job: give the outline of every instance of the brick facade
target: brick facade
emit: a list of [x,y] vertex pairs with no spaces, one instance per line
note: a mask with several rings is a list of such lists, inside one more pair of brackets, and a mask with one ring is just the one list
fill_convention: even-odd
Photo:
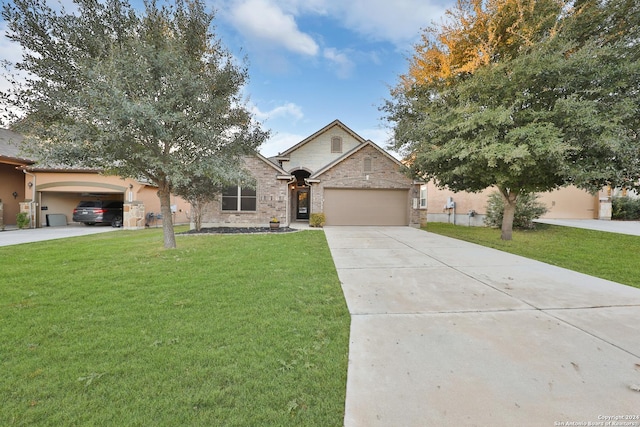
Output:
[[207,205],[203,210],[202,227],[239,226],[248,227],[267,227],[272,216],[278,218],[283,226],[289,225],[288,203],[288,179],[284,176],[284,171],[279,170],[276,166],[269,163],[269,161],[259,156],[245,158],[245,167],[254,176],[256,183],[256,211],[222,211],[222,200],[217,200]]
[[[312,177],[312,181],[316,179],[320,182],[314,182],[311,188],[311,213],[323,212],[324,188],[387,189],[408,189],[407,201],[409,213],[409,226],[419,226],[421,222],[420,212],[417,208],[417,203],[414,199],[419,198],[419,185],[414,184],[413,180],[403,173],[402,166],[372,144],[368,144],[342,161]],[[370,169],[365,171],[365,158],[367,163],[370,162]]]

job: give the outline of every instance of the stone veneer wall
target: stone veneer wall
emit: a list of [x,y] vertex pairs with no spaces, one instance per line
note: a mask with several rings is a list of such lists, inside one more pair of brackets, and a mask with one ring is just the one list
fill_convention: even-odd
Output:
[[[311,193],[311,213],[323,212],[323,196],[324,188],[392,189],[409,189],[407,199],[410,215],[409,225],[417,227],[426,219],[421,217],[420,209],[414,209],[414,199],[419,197],[419,185],[414,184],[413,180],[408,177],[400,170],[400,166],[378,150],[372,146],[367,146],[319,176],[320,182],[312,184]],[[364,168],[364,158],[370,158],[372,167],[371,172],[365,173]]]
[[271,217],[277,217],[280,221],[282,226],[289,226],[287,203],[287,195],[288,187],[287,180],[276,180],[277,171],[258,157],[246,157],[244,166],[249,170],[256,180],[256,211],[221,211],[221,200],[217,200],[209,204],[203,209],[202,222],[202,228],[223,226],[232,227],[267,227]]
[[139,229],[143,229],[145,226],[145,206],[142,202],[136,201],[124,203],[123,210],[123,228],[131,230]]

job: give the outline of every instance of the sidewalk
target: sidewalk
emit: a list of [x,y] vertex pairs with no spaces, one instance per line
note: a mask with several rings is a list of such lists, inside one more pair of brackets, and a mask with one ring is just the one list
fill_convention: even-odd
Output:
[[640,221],[614,221],[600,220],[592,219],[594,220],[554,219],[538,219],[533,221],[536,222],[554,225],[581,228],[614,233],[625,234],[640,236]]
[[[447,425],[456,426],[549,426],[604,422],[608,416],[640,416],[640,290],[473,244],[406,227],[326,227],[325,231],[352,318],[350,341],[345,422],[346,427]],[[628,419],[636,425],[640,425],[640,419]]]

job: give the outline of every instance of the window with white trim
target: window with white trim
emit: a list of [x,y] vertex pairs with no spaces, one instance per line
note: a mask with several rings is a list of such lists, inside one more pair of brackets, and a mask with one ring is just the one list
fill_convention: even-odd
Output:
[[253,188],[238,186],[230,186],[224,189],[222,195],[222,211],[256,211],[257,203],[256,190]]
[[425,185],[421,185],[420,188],[420,203],[419,208],[423,209],[427,208],[427,186]]
[[342,153],[342,138],[337,136],[335,136],[331,138],[331,152],[334,153]]

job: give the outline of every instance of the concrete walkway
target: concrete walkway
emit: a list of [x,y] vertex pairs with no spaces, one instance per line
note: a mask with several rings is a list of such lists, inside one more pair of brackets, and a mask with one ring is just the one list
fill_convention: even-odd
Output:
[[76,225],[72,225],[56,227],[47,227],[32,229],[14,229],[0,232],[0,246],[5,246],[50,240],[108,232],[116,231],[122,229],[109,226],[86,226],[81,223]]
[[614,422],[631,422],[640,427],[640,336],[640,289],[632,288],[484,247],[406,227],[326,227],[325,231],[352,318],[350,341],[345,426],[529,426],[588,425],[604,425],[615,416],[626,416],[632,419],[619,418]]

